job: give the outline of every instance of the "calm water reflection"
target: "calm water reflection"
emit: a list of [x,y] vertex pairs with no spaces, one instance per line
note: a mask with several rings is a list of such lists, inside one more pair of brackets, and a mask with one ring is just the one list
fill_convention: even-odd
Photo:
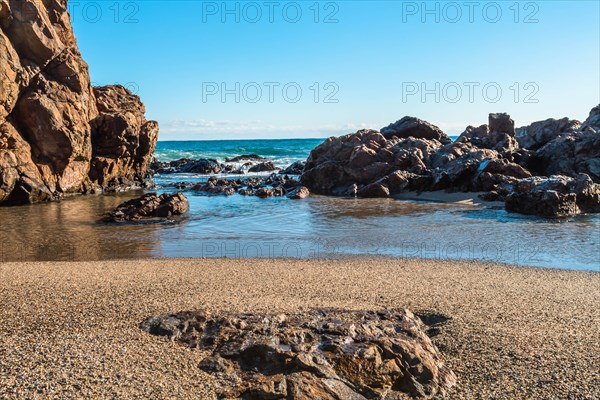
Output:
[[98,260],[155,257],[327,257],[351,254],[373,254],[389,256],[488,260],[515,264],[593,270],[600,270],[600,215],[579,217],[568,220],[549,220],[509,214],[503,210],[461,205],[376,199],[366,200],[313,197],[299,202],[280,198],[264,200],[252,197],[209,197],[187,192],[191,207],[189,218],[175,224],[106,225],[98,222],[103,213],[125,200],[141,193],[129,193],[125,195],[79,197],[54,203],[12,208],[0,208],[0,259],[4,261],[35,260]]

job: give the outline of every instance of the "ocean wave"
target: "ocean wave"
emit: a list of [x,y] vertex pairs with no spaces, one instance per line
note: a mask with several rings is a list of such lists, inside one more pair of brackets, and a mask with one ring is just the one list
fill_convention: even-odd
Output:
[[161,162],[168,162],[184,158],[193,159],[200,159],[204,158],[215,159],[220,162],[225,162],[226,158],[231,158],[245,154],[256,154],[272,161],[278,168],[283,168],[297,161],[302,161],[307,159],[311,151],[323,141],[320,139],[288,139],[284,140],[254,140],[232,141],[193,141],[171,142],[159,142],[154,156]]

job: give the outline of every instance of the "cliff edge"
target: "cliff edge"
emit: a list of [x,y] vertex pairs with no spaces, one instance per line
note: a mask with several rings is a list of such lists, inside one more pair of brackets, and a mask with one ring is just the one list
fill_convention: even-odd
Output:
[[0,204],[24,204],[56,199],[68,194],[131,189],[142,185],[158,138],[158,122],[145,120],[145,109],[140,99],[122,86],[92,87],[87,65],[79,52],[67,9],[67,0],[0,0]]

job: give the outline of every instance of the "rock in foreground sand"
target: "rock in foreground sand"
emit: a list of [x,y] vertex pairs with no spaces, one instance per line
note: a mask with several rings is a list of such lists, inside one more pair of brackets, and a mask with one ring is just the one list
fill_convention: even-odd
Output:
[[209,351],[213,353],[201,362],[199,368],[208,373],[221,373],[230,377],[232,385],[220,394],[225,398],[306,400],[311,399],[331,400],[344,399],[399,399],[407,395],[424,398],[443,395],[457,382],[454,373],[443,364],[437,349],[425,333],[423,323],[408,310],[360,311],[348,311],[332,309],[316,309],[311,311],[292,314],[211,314],[204,312],[187,312],[150,317],[141,323],[140,328],[152,334],[166,336],[190,347]]

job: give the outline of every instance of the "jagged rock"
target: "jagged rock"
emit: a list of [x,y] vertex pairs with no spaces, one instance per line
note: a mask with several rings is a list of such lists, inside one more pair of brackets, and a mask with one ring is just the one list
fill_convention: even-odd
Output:
[[280,171],[279,174],[286,175],[300,175],[303,173],[306,162],[304,161],[297,161],[292,164],[286,168]]
[[576,178],[574,190],[577,196],[577,204],[582,213],[600,213],[600,184],[594,183],[590,176],[585,174],[581,174]]
[[422,139],[433,139],[445,144],[450,143],[451,139],[438,127],[425,121],[412,117],[407,116],[398,121],[387,126],[381,129],[381,134],[387,139],[392,139],[393,137],[402,138],[406,138],[410,137]]
[[545,190],[543,191],[519,192],[515,192],[509,195],[506,199],[506,210],[512,212],[549,217],[563,217],[571,215],[578,214],[579,210],[576,203],[576,195],[573,193],[563,193],[553,190]]
[[268,172],[275,171],[276,169],[272,161],[266,161],[268,162],[263,162],[259,164],[251,166],[248,171],[252,173],[264,172]]
[[505,113],[493,113],[489,115],[489,128],[491,132],[499,132],[506,133],[511,136],[515,137],[515,123],[509,115]]
[[190,173],[206,175],[211,174],[216,174],[221,172],[223,167],[216,159],[201,159],[195,160],[185,158],[165,163],[159,162],[157,161],[153,162],[151,168],[154,173],[163,174],[186,173]]
[[[389,197],[411,189],[418,192],[437,190],[493,193],[485,196],[500,200],[510,198],[507,209],[543,215],[568,215],[580,212],[596,212],[595,187],[589,185],[600,181],[600,105],[591,111],[588,119],[582,124],[568,119],[539,121],[519,130],[519,140],[528,148],[519,148],[513,121],[508,114],[489,114],[489,124],[477,128],[469,126],[456,142],[443,145],[427,133],[411,135],[400,139],[394,132],[401,136],[412,126],[419,126],[431,133],[433,128],[423,121],[408,117],[386,128],[386,135],[373,130],[362,130],[357,133],[328,139],[312,151],[300,180],[314,193],[338,196]],[[513,190],[517,182],[537,175],[566,175],[569,179],[569,190],[550,189],[547,184],[525,191]],[[577,193],[574,183],[579,174],[585,174],[590,178],[581,184],[588,188]],[[549,210],[544,213],[533,204],[537,198]],[[553,191],[545,195],[543,191]]]
[[28,143],[22,138],[11,122],[6,122],[0,126],[0,203],[11,204],[19,204],[49,200],[53,198],[53,194],[45,184],[36,165],[31,158],[31,150]]
[[186,346],[201,349],[210,353],[198,366],[206,372],[223,374],[230,384],[219,393],[219,398],[307,400],[311,399],[330,400],[398,399],[407,397],[430,398],[442,398],[456,382],[455,374],[445,366],[437,349],[426,334],[423,323],[408,310],[352,311],[329,309],[317,309],[311,311],[292,314],[234,314],[224,313],[213,315],[202,311],[163,315],[149,318],[141,323],[140,328],[152,334],[166,336]]
[[600,105],[591,111],[588,119],[582,124],[581,129],[575,132],[571,135],[560,136],[544,145],[535,152],[529,163],[532,171],[540,175],[565,175],[574,177],[581,173],[587,174],[596,182],[600,182],[600,123],[598,122],[600,119]]
[[396,138],[388,140],[379,132],[371,130],[361,130],[354,134],[329,139],[312,151],[300,180],[313,192],[321,194],[347,195],[348,191],[355,185],[359,187],[366,186],[398,170],[405,170],[417,175],[426,171],[430,156],[443,144],[436,140],[420,139],[411,137],[403,139]]
[[213,174],[221,172],[221,166],[216,159],[200,159],[198,160],[193,160],[188,163],[183,165],[179,168],[179,172],[184,173],[209,174]]
[[123,203],[118,206],[105,217],[105,222],[127,222],[158,219],[165,219],[183,215],[189,210],[189,203],[186,197],[182,193],[157,195],[156,193],[150,193],[141,197]]
[[534,177],[520,180],[513,185],[513,192],[506,197],[506,211],[550,217],[563,217],[583,213],[600,212],[600,184],[595,184],[588,175],[581,174],[576,179],[564,176]]
[[591,129],[598,133],[600,132],[600,104],[591,110],[588,117],[581,126],[581,130],[585,131]]
[[190,185],[192,190],[204,192],[211,194],[220,194],[230,196],[236,193],[246,196],[255,196],[263,198],[284,196],[288,193],[288,197],[295,198],[295,195],[304,196],[303,190],[299,190],[300,193],[292,194],[300,186],[299,182],[286,176],[280,176],[273,174],[267,178],[261,177],[248,177],[241,179],[219,179],[215,177],[209,178],[207,182],[193,185]]
[[254,195],[260,198],[279,197],[284,196],[285,192],[284,188],[280,186],[279,187],[275,187],[271,188],[267,187],[261,187],[257,189],[254,193]]
[[581,122],[567,118],[563,118],[559,120],[553,119],[548,119],[544,121],[535,122],[528,126],[516,129],[516,137],[520,147],[529,150],[536,150],[558,137],[569,136],[573,135],[581,126]]
[[[130,104],[120,104],[118,98],[105,109],[103,99],[97,99],[91,86],[87,65],[80,55],[71,26],[65,0],[46,1],[42,0],[0,1],[0,143],[5,143],[0,150],[0,203],[17,204],[30,203],[58,198],[66,194],[103,190],[114,186],[121,181],[141,186],[147,165],[147,160],[154,148],[158,126],[155,122],[147,123],[143,118],[143,105],[137,100],[142,109],[132,110],[131,116],[125,112]],[[110,161],[118,158],[119,154],[108,153],[108,147],[103,146],[109,142],[120,152],[122,143],[117,147],[118,138],[127,130],[125,156],[122,162]],[[118,115],[125,119],[119,123],[107,120]],[[106,137],[106,143],[96,143],[96,139]],[[102,117],[105,123],[96,125]],[[136,119],[136,124],[131,124],[132,119]],[[132,96],[125,91],[125,97]]]
[[491,130],[491,126],[498,128],[509,129],[511,123],[501,120],[497,121],[495,116],[499,114],[490,114],[490,125],[483,125],[478,127],[468,126],[464,132],[459,137],[456,141],[460,143],[470,143],[479,148],[492,149],[500,152],[501,151],[512,152],[518,150],[518,143],[515,138],[514,125],[514,121],[512,124],[512,132],[497,131]]
[[93,88],[97,101],[99,115],[92,123],[92,140],[93,146],[90,176],[91,180],[103,187],[117,187],[123,185],[131,185],[135,182],[142,182],[147,178],[152,155],[155,151],[159,127],[155,121],[147,121],[145,117],[145,108],[138,96],[134,95],[122,86],[108,86]]
[[265,162],[269,160],[261,156],[254,154],[249,154],[247,155],[241,155],[236,157],[230,158],[226,158],[225,162],[237,163],[245,161],[261,162]]
[[309,189],[304,186],[301,186],[296,188],[287,194],[287,198],[288,197],[295,200],[307,198],[310,194],[310,193]]
[[370,198],[384,198],[390,196],[390,190],[385,180],[381,180],[370,184],[360,189],[357,193],[359,197]]

